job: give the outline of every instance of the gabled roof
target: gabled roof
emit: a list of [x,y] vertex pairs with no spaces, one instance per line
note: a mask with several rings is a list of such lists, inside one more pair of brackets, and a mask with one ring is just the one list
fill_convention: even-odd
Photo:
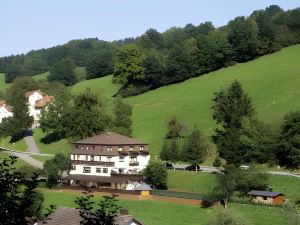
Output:
[[140,191],[148,191],[153,189],[148,185],[149,184],[144,183],[140,183],[136,185],[133,190]]
[[27,98],[32,95],[32,94],[36,92],[43,96],[46,94],[44,93],[39,90],[32,90],[34,91],[29,91],[25,93],[25,95]]
[[[55,212],[48,216],[46,220],[44,222],[48,225],[80,225],[81,218],[80,215],[79,209],[70,208],[66,207],[60,207],[62,208],[58,208]],[[144,224],[138,221],[131,215],[117,215],[114,219],[114,224],[119,225],[129,225],[134,224],[138,225],[142,225]],[[38,224],[42,224],[44,223],[42,222]]]
[[248,191],[248,195],[257,196],[272,197],[275,197],[279,195],[283,195],[282,193],[278,192],[263,191],[259,191],[253,190],[249,192]]
[[51,102],[54,97],[55,96],[50,96],[46,95],[41,99],[36,101],[35,106],[35,107],[39,108],[43,108],[44,107],[49,103]]
[[147,145],[145,142],[134,139],[117,133],[112,132],[108,132],[106,133],[102,133],[102,134],[91,137],[81,140],[74,142],[74,144],[89,144],[112,145]]

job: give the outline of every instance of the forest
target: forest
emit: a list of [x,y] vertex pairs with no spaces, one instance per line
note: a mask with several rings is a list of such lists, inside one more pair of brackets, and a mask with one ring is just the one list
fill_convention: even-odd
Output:
[[248,61],[263,55],[275,52],[286,46],[300,43],[300,8],[285,11],[278,6],[272,5],[262,10],[255,11],[249,16],[236,17],[224,26],[216,28],[210,21],[198,25],[188,24],[184,27],[173,27],[161,33],[153,29],[148,29],[141,37],[123,39],[118,41],[109,42],[92,38],[81,40],[73,40],[66,44],[47,49],[33,50],[26,54],[8,56],[0,58],[0,72],[5,72],[5,81],[10,84],[16,77],[27,75],[31,76],[49,71],[48,82],[57,81],[69,86],[78,82],[74,74],[74,67],[78,66],[87,68],[87,80],[113,74],[113,82],[121,84],[118,95],[125,97],[137,94],[169,84],[181,82],[192,77],[196,77],[221,68]]

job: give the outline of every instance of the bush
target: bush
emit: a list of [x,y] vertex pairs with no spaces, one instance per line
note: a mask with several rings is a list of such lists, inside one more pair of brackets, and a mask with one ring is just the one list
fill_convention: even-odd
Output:
[[215,202],[215,200],[214,200],[205,199],[201,201],[201,207],[204,208],[209,208],[213,206],[214,206]]

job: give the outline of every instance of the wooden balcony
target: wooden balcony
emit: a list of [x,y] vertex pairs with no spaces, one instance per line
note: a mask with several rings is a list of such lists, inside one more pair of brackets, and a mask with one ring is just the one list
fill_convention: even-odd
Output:
[[139,162],[129,162],[129,166],[138,166],[139,164]]
[[77,160],[71,160],[72,164],[79,165],[94,165],[109,166],[114,166],[114,162],[97,161],[93,161]]

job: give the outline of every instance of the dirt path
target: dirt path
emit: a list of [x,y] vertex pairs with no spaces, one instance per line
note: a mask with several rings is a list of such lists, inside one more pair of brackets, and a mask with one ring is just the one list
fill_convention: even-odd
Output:
[[[153,200],[163,202],[176,203],[174,204],[190,205],[199,206],[201,201],[200,200],[188,199],[171,197],[163,196],[156,196],[152,195],[148,197],[142,197],[139,195],[135,195],[118,193],[117,195],[122,199],[131,200],[141,201],[146,200]],[[84,191],[83,190],[63,189],[50,189],[42,188],[42,190],[53,192],[66,193],[75,194],[77,195],[82,193]],[[112,193],[100,192],[93,192],[93,195],[98,196],[109,195]]]
[[27,146],[27,150],[28,152],[40,154],[40,151],[35,141],[33,136],[27,136],[24,138]]
[[29,154],[20,152],[10,151],[6,151],[7,153],[15,156],[26,162],[32,166],[38,168],[43,169],[43,163],[31,157]]

